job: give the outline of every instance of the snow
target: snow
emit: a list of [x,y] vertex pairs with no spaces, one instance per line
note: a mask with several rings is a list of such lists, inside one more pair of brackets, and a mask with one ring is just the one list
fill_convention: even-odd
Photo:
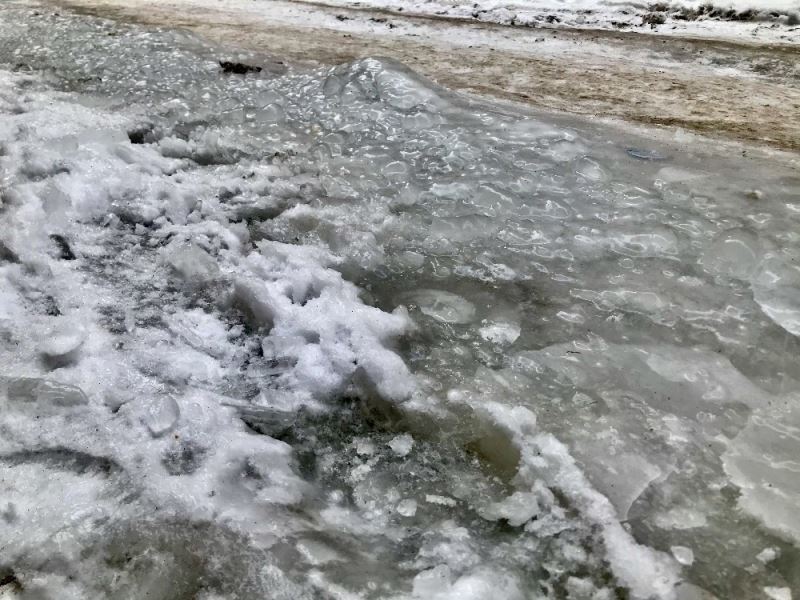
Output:
[[[667,2],[646,4],[623,0],[403,0],[325,0],[324,5],[333,7],[366,8],[437,18],[455,18],[517,27],[538,28],[564,27],[578,28],[620,29],[663,34],[700,35],[705,37],[786,36],[798,22],[800,2],[792,0],[671,0]],[[660,15],[662,19],[653,20],[646,17],[653,14]]]
[[[4,5],[0,31],[0,121],[3,194],[0,216],[0,476],[4,482],[0,542],[15,579],[41,597],[123,597],[426,598],[629,597],[637,599],[732,596],[738,584],[790,599],[797,540],[798,388],[795,321],[798,183],[791,159],[710,144],[674,142],[595,124],[532,115],[453,96],[390,60],[366,59],[335,67],[228,77],[218,68],[219,51],[186,34]],[[63,236],[73,256],[53,245],[53,235]]]

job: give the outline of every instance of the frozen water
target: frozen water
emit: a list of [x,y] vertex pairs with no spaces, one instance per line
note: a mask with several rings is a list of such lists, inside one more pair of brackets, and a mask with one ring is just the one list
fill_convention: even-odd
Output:
[[691,549],[684,546],[672,546],[670,550],[675,558],[679,563],[683,565],[690,566],[694,561],[694,557],[693,552]]
[[159,437],[171,431],[177,423],[180,415],[180,409],[175,399],[170,396],[165,396],[153,400],[147,410],[146,423],[148,429],[154,437]]
[[782,588],[769,586],[764,588],[764,592],[766,596],[772,600],[791,600],[792,596],[791,589],[783,587]]
[[412,450],[414,441],[412,436],[406,433],[406,434],[399,435],[391,439],[388,443],[388,445],[397,457],[406,457]]
[[[0,111],[2,204],[0,208],[0,471],[9,488],[0,502],[3,575],[40,597],[199,598],[738,598],[785,597],[800,588],[798,506],[800,291],[797,262],[800,179],[781,157],[719,157],[715,148],[680,146],[607,127],[538,117],[453,96],[389,61],[366,59],[334,68],[226,75],[218,66],[223,53],[187,35],[4,3],[0,12]],[[239,56],[247,64],[272,64],[272,58]]]
[[40,345],[40,350],[48,366],[55,367],[63,366],[75,362],[78,358],[79,351],[84,341],[84,333],[79,327],[72,323],[60,323],[46,333]]

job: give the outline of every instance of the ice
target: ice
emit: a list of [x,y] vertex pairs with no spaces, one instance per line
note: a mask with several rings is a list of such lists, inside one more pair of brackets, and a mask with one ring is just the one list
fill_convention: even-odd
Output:
[[800,499],[800,463],[795,452],[797,442],[800,438],[800,411],[797,407],[797,397],[778,402],[774,414],[767,415],[762,411],[756,411],[749,419],[746,425],[731,442],[723,457],[723,463],[726,471],[741,490],[740,506],[789,539],[800,540],[800,524],[797,519],[795,509]]
[[441,496],[433,494],[427,494],[425,497],[425,501],[432,504],[437,504],[445,506],[454,506],[457,504],[456,501],[451,498]]
[[683,530],[707,526],[707,518],[703,513],[692,509],[679,507],[671,509],[665,513],[659,514],[655,516],[655,524],[659,527],[666,529],[676,529]]
[[193,348],[206,353],[216,358],[222,358],[228,355],[230,351],[230,338],[235,336],[237,329],[227,327],[217,316],[206,312],[200,309],[192,309],[172,315],[169,321],[169,326],[171,330]]
[[202,286],[214,280],[219,274],[219,267],[212,257],[195,243],[175,240],[165,249],[165,261],[186,284],[193,287]]
[[269,358],[287,363],[287,368],[278,381],[296,389],[310,401],[327,399],[351,385],[367,385],[386,397],[398,400],[408,398],[414,386],[403,361],[385,344],[392,338],[405,332],[410,326],[406,312],[400,308],[389,314],[361,304],[356,287],[341,278],[338,273],[324,266],[330,259],[323,253],[277,243],[263,242],[258,253],[250,253],[245,262],[250,273],[236,282],[234,297],[252,316],[257,324],[266,327],[270,333],[267,340],[274,349],[268,353]]
[[51,407],[71,407],[83,405],[89,402],[81,388],[51,380],[29,377],[5,378],[3,384],[9,403],[36,403],[35,410],[47,411]]
[[496,344],[507,345],[513,344],[520,336],[521,330],[518,324],[513,322],[493,321],[487,321],[479,330],[481,337]]
[[446,323],[459,324],[469,323],[474,317],[476,311],[474,305],[462,297],[447,291],[430,289],[413,292],[410,296],[410,300],[418,305],[421,312],[432,318]]
[[704,267],[711,273],[735,277],[739,279],[747,280],[753,273],[760,260],[760,251],[758,237],[748,230],[729,230],[715,237],[705,254],[703,258]]
[[405,434],[394,437],[388,443],[388,445],[394,454],[399,457],[405,457],[411,452],[414,442],[413,437],[409,434]]
[[[367,58],[333,68],[298,67],[234,77],[219,72],[221,51],[187,34],[4,3],[0,17],[0,125],[3,135],[0,270],[0,430],[0,472],[10,488],[0,507],[0,540],[12,575],[40,597],[294,598],[735,598],[797,588],[797,372],[797,174],[784,156],[722,151],[719,145],[549,115],[520,114],[516,109],[452,95],[394,62]],[[243,64],[268,64],[271,58],[236,56]]]
[[416,501],[412,500],[402,500],[397,507],[397,512],[405,517],[413,517],[416,513],[417,509],[417,505]]
[[792,596],[791,590],[786,587],[777,587],[769,586],[764,588],[764,595],[771,600],[791,600]]
[[766,315],[790,333],[794,335],[800,335],[800,305],[797,300],[800,287],[800,268],[795,264],[796,260],[792,253],[788,252],[782,255],[776,253],[767,255],[759,265],[756,272],[753,276],[752,283],[754,298]]
[[694,561],[694,555],[692,550],[684,546],[672,546],[670,550],[672,554],[679,563],[686,566],[690,566]]
[[757,560],[765,564],[774,560],[779,556],[779,552],[776,548],[770,547],[761,551],[756,557]]
[[297,544],[297,549],[311,564],[320,565],[345,560],[342,556],[334,550],[323,543],[312,540],[303,540]]
[[483,516],[488,519],[493,520],[505,519],[511,526],[517,527],[522,525],[539,515],[540,511],[538,504],[536,495],[531,493],[518,491],[502,501],[494,504],[489,507],[484,511]]
[[147,410],[146,422],[148,430],[155,437],[160,437],[170,432],[177,424],[180,414],[180,409],[175,399],[171,395],[153,400]]
[[57,325],[46,334],[40,345],[40,350],[45,360],[51,368],[59,367],[68,365],[77,361],[80,348],[84,342],[85,334],[79,327],[71,323],[61,323],[63,324]]

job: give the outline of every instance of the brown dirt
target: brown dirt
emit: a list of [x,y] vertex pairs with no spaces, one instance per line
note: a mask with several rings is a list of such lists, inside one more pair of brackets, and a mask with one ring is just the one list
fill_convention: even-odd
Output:
[[[451,29],[455,37],[461,28],[503,30],[503,35],[531,35],[531,43],[524,52],[498,51],[487,46],[455,47],[438,41],[403,35],[348,34],[334,29],[288,25],[264,19],[254,23],[247,15],[218,10],[189,10],[192,1],[148,3],[146,10],[122,0],[50,0],[55,4],[106,17],[149,24],[185,28],[226,47],[268,52],[290,62],[335,64],[369,56],[383,56],[401,61],[423,75],[453,90],[478,94],[575,114],[616,118],[642,124],[669,127],[786,150],[800,151],[800,76],[795,65],[800,64],[800,48],[783,45],[763,46],[610,31],[556,30],[521,31],[501,26],[415,16],[392,16],[393,20],[423,21]],[[537,55],[534,35],[545,35],[574,44],[575,51]],[[372,13],[358,10],[312,7],[308,9],[363,17]],[[582,41],[611,49],[602,56],[593,56],[581,50]],[[641,57],[650,55],[668,59],[655,63]],[[728,67],[724,72],[708,68],[709,64]]]

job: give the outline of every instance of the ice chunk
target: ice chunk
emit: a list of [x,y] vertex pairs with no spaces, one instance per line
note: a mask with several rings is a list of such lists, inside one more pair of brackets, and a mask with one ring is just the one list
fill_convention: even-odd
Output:
[[424,289],[409,294],[410,299],[419,306],[422,313],[439,321],[452,324],[463,324],[471,322],[475,315],[476,310],[473,304],[461,296],[447,291],[431,289]]
[[360,438],[355,441],[356,453],[361,456],[371,456],[376,452],[376,448],[374,443],[370,439],[366,438]]
[[79,327],[71,323],[62,323],[51,330],[44,338],[40,344],[40,350],[47,365],[51,368],[63,367],[74,363],[78,360],[79,351],[84,342],[85,332]]
[[672,554],[679,563],[683,565],[688,566],[692,565],[694,561],[694,555],[693,551],[689,548],[684,546],[671,546],[670,550]]
[[417,576],[414,581],[413,597],[428,600],[484,600],[488,598],[502,598],[506,600],[523,600],[525,596],[516,578],[501,570],[485,568],[479,568],[467,573],[450,583],[450,571],[446,567],[440,566]]
[[394,454],[399,457],[405,457],[411,452],[414,442],[413,437],[408,433],[396,436],[389,441],[388,445]]
[[447,497],[435,494],[427,494],[425,497],[425,501],[431,504],[435,504],[443,506],[448,506],[452,507],[457,505],[457,503],[454,499]]
[[171,330],[195,349],[209,354],[217,358],[221,358],[231,353],[231,345],[228,338],[231,332],[217,316],[206,312],[200,309],[194,309],[186,311],[179,312],[169,317],[168,324]]
[[507,498],[491,505],[482,512],[482,516],[490,520],[506,519],[510,525],[516,527],[522,525],[539,514],[540,509],[536,495],[532,493],[528,492],[517,491]]
[[397,506],[397,512],[401,515],[405,517],[412,517],[416,514],[417,508],[417,502],[412,499],[405,499],[400,502]]
[[177,423],[180,415],[180,410],[177,402],[172,396],[164,395],[151,401],[146,411],[145,422],[147,427],[153,437],[160,437],[173,430]]
[[776,587],[768,586],[763,588],[766,596],[771,600],[792,600],[792,593],[789,587]]
[[759,553],[756,557],[757,560],[765,564],[770,562],[774,560],[780,556],[780,549],[773,547],[767,547]]
[[492,343],[499,345],[509,345],[515,342],[519,337],[521,333],[521,329],[519,324],[514,322],[500,321],[484,321],[484,325],[479,329],[479,333],[482,338]]
[[73,407],[88,404],[88,399],[82,390],[78,387],[46,379],[23,377],[14,377],[4,379],[7,396],[10,402],[34,402],[39,403],[45,407],[49,405],[63,407]]
[[208,253],[193,242],[176,241],[170,243],[165,249],[165,261],[186,284],[191,287],[201,287],[217,278],[220,272],[218,264]]

